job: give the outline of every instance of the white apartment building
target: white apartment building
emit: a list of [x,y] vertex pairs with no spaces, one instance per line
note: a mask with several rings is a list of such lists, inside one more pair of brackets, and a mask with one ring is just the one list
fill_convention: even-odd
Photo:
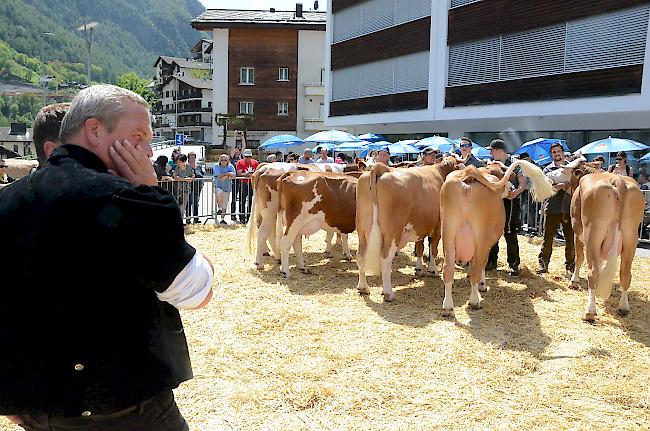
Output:
[[648,33],[650,2],[638,0],[571,1],[543,0],[328,0],[327,18],[325,127],[346,127],[358,134],[369,131],[384,134],[446,134],[454,139],[465,134],[481,144],[495,137],[503,137],[512,147],[537,136],[566,139],[572,149],[612,134],[650,143],[650,86]]
[[[253,114],[255,118],[254,126],[248,131],[248,145],[254,147],[272,136],[289,133],[303,138],[323,129],[324,106],[325,34],[325,12],[304,12],[300,3],[294,11],[277,11],[273,9],[261,11],[209,9],[192,21],[192,26],[198,30],[212,32],[213,44],[211,53],[213,69],[213,117],[222,114]],[[215,126],[214,140],[231,146],[235,139],[232,130],[227,130],[225,138],[223,127]]]

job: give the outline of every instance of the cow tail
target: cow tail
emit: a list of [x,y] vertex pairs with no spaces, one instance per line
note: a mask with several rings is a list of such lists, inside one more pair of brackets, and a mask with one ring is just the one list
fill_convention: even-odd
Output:
[[280,251],[280,241],[283,235],[283,230],[284,226],[283,219],[284,221],[283,214],[284,212],[282,194],[282,189],[283,179],[288,176],[292,174],[292,172],[284,172],[277,180],[278,208],[277,213],[275,230],[276,228],[276,249]]
[[530,179],[532,187],[530,191],[534,200],[538,202],[542,202],[554,195],[556,191],[553,186],[551,180],[547,178],[541,169],[532,163],[522,160],[516,162],[522,169],[524,175]]
[[377,163],[372,166],[370,173],[369,189],[370,193],[372,208],[372,222],[366,253],[364,259],[365,267],[368,274],[381,275],[381,250],[382,246],[381,239],[381,230],[379,225],[378,214],[377,181],[380,176],[385,173],[391,171],[388,167],[381,163]]
[[259,215],[256,203],[257,195],[256,192],[253,196],[251,210],[251,215],[248,221],[247,230],[246,242],[249,255],[254,255],[254,247],[253,245],[257,237],[258,233],[258,225],[257,220]]
[[603,248],[608,251],[606,263],[600,274],[596,289],[596,295],[604,300],[608,299],[612,293],[613,281],[617,267],[618,258],[622,240],[622,234],[621,229],[624,205],[623,198],[625,195],[621,190],[624,186],[623,182],[617,178],[618,181],[612,185],[612,190],[614,198],[617,202],[618,208],[617,220],[610,224],[608,233]]

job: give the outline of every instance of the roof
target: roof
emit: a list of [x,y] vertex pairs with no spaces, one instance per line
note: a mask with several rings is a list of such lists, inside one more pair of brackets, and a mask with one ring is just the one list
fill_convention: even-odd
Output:
[[207,42],[211,44],[212,44],[213,40],[203,38],[197,42],[191,49],[190,51],[192,52],[197,51],[199,52],[202,51],[202,46],[203,42]]
[[0,127],[0,142],[13,142],[17,143],[20,142],[32,142],[33,130],[32,128],[27,128],[27,135],[9,135],[10,127]]
[[326,16],[326,12],[303,11],[303,17],[299,18],[295,16],[295,11],[279,11],[271,12],[268,10],[245,10],[223,9],[208,9],[191,22],[192,27],[198,30],[209,30],[216,28],[248,27],[287,28],[318,30],[325,30]]
[[195,88],[206,89],[213,89],[212,80],[210,79],[204,79],[191,77],[179,76],[178,75],[177,79]]
[[179,66],[183,68],[198,69],[210,69],[210,64],[184,58],[168,56],[159,56],[154,64],[155,68],[162,59],[166,63],[175,63]]

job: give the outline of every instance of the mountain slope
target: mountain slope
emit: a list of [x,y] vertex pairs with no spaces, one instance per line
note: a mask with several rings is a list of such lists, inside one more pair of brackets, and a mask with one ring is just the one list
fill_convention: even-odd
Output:
[[[93,71],[93,81],[104,82],[114,82],[118,76],[127,71],[134,71],[143,76],[153,76],[153,63],[158,55],[189,56],[189,50],[202,35],[190,27],[190,20],[204,11],[204,7],[196,0],[56,0],[1,0],[0,5],[0,40],[12,50],[30,57],[32,61],[21,60],[30,64],[26,66],[40,76],[39,60],[42,44],[45,64],[50,63],[48,73],[57,75],[56,67],[69,67],[75,71],[71,76],[77,76],[87,58],[87,51],[84,34],[74,30],[85,22],[98,21],[99,25],[93,31],[92,57]],[[8,62],[22,63],[14,52]],[[43,36],[41,32],[53,32],[54,36]],[[4,60],[0,56],[0,66]]]

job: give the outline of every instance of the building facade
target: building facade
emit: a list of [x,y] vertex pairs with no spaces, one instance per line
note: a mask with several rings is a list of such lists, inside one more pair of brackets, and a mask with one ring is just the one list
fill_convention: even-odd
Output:
[[[303,138],[323,129],[324,107],[325,27],[326,16],[324,12],[303,12],[300,4],[295,11],[260,11],[209,9],[191,22],[194,29],[213,32],[212,60],[213,68],[213,122],[219,116],[246,114],[254,114],[254,123],[248,131],[248,145],[253,147],[278,134],[291,133]],[[228,128],[224,138],[224,128],[214,125],[214,144],[225,143],[231,146],[236,138]]]
[[539,136],[567,139],[572,149],[611,134],[649,142],[650,80],[646,72],[649,58],[648,27],[649,1],[635,0],[535,0],[402,0],[328,0],[326,68],[327,72],[325,127],[348,127],[359,133],[369,131],[385,134],[444,133],[453,138],[467,134],[482,144],[499,135],[513,146]]
[[[157,94],[160,98],[160,103],[152,109],[156,120],[154,124],[154,135],[172,140],[177,133],[183,134],[192,142],[200,144],[212,144],[212,74],[210,61],[204,61],[200,55],[194,60],[172,57],[160,56],[155,63],[156,73],[155,81]],[[201,41],[201,45],[209,49],[209,44]]]

